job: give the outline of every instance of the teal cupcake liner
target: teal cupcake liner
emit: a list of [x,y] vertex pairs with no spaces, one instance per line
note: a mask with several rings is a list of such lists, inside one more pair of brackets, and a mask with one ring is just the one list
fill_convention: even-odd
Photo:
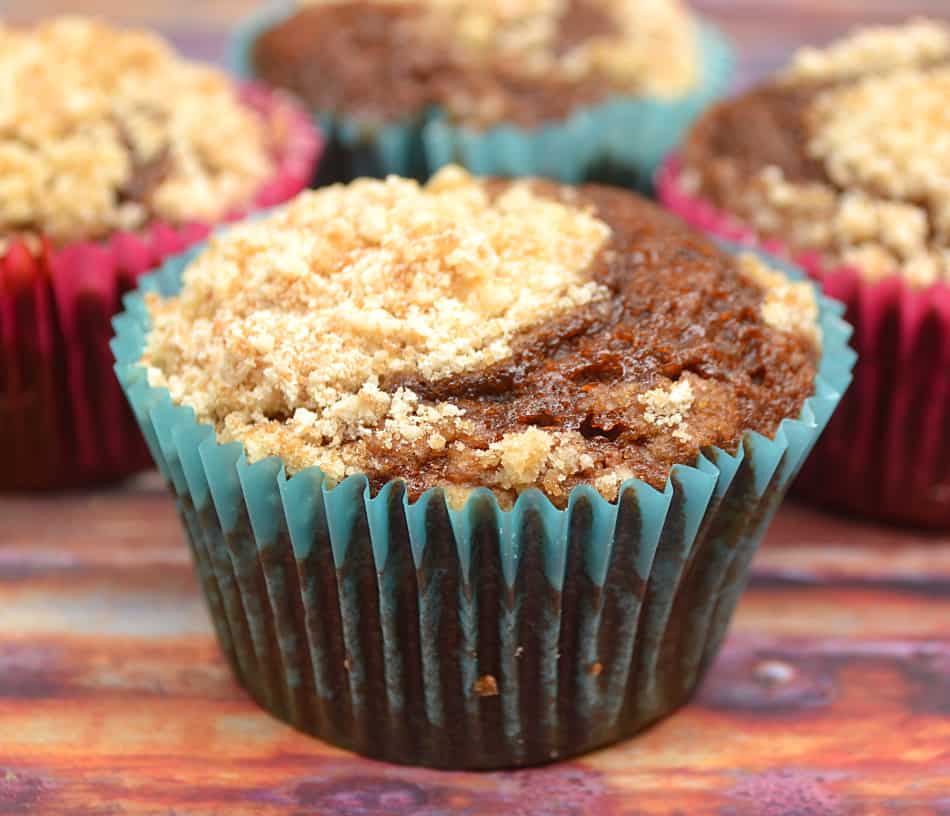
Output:
[[[502,124],[482,131],[455,125],[442,110],[431,108],[406,121],[372,129],[352,119],[319,113],[314,117],[327,136],[329,146],[321,168],[321,181],[346,181],[358,176],[383,176],[395,174],[423,180],[447,163],[458,163],[476,174],[507,177],[544,176],[564,182],[601,181],[652,191],[655,171],[678,144],[694,120],[711,104],[729,90],[734,72],[734,55],[725,38],[711,25],[699,21],[696,27],[701,58],[699,86],[684,97],[672,100],[655,97],[615,97],[602,104],[580,110],[565,120],[530,128]],[[240,24],[229,45],[228,63],[236,75],[257,79],[252,60],[255,44],[261,35],[294,12],[296,6],[283,0],[264,7]]]
[[171,260],[125,300],[126,311],[114,320],[116,371],[151,451],[176,499],[220,643],[241,683],[264,708],[302,731],[374,758],[446,768],[497,768],[537,764],[580,753],[627,737],[685,703],[715,656],[745,583],[752,555],[787,489],[847,388],[855,358],[839,304],[820,298],[824,348],[814,392],[797,419],[785,419],[773,439],[747,432],[736,455],[710,448],[691,466],[675,465],[663,492],[635,479],[624,484],[617,502],[609,502],[588,486],[577,487],[562,510],[536,490],[521,495],[511,510],[502,510],[490,490],[476,490],[462,510],[449,507],[441,489],[431,489],[411,503],[401,481],[388,482],[374,497],[364,476],[353,476],[331,488],[316,467],[288,477],[279,458],[249,464],[241,443],[218,444],[212,427],[198,423],[192,409],[173,404],[167,390],[151,387],[139,361],[150,325],[142,292],[178,293],[184,268],[196,252]]

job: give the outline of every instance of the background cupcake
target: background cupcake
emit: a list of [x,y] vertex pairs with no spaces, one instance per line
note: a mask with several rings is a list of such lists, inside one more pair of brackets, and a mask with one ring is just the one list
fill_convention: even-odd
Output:
[[78,485],[126,475],[148,464],[147,452],[110,370],[110,318],[119,308],[121,295],[135,286],[139,276],[207,234],[210,225],[287,199],[305,186],[314,169],[319,138],[292,104],[258,88],[237,89],[222,73],[178,59],[162,41],[146,33],[115,30],[83,18],[61,18],[25,30],[0,26],[0,442],[8,460],[0,475],[0,489]]
[[408,180],[364,181],[305,194],[270,216],[214,239],[207,250],[170,261],[116,319],[116,368],[154,455],[175,493],[223,648],[242,682],[262,705],[303,730],[374,757],[446,767],[502,767],[546,762],[626,737],[684,703],[718,649],[758,540],[849,380],[848,329],[808,283],[793,283],[755,254],[734,259],[634,195],[603,187],[566,188],[546,182],[479,181],[457,168],[443,170],[424,188]]
[[235,38],[231,62],[238,73],[293,91],[309,105],[332,138],[324,181],[394,173],[422,178],[446,163],[459,162],[478,174],[541,175],[571,182],[593,177],[648,187],[659,161],[679,140],[691,120],[727,87],[731,73],[730,53],[718,34],[694,18],[679,0],[494,0],[477,3],[454,0],[319,2],[271,4],[245,25]]
[[867,29],[823,50],[807,49],[797,55],[788,69],[770,82],[711,111],[694,129],[679,160],[668,167],[660,184],[663,200],[689,221],[720,236],[755,242],[794,256],[831,295],[845,302],[860,358],[853,388],[798,484],[798,491],[820,503],[876,518],[942,528],[950,525],[950,222],[950,25],[922,20],[899,27]]

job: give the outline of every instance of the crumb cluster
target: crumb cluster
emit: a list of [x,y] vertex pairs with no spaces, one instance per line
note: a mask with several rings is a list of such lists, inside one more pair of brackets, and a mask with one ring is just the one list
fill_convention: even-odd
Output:
[[912,282],[927,285],[950,278],[950,65],[930,70],[908,69],[882,76],[872,76],[820,95],[813,106],[813,138],[808,148],[811,155],[822,161],[834,186],[846,192],[839,196],[832,228],[835,238],[844,247],[843,257],[878,276],[901,267]]
[[794,56],[788,68],[779,74],[780,80],[790,83],[837,81],[909,68],[919,68],[950,60],[950,27],[943,23],[927,19],[914,19],[902,26],[872,26],[866,27],[824,48],[810,47],[801,48]]
[[179,59],[162,40],[145,32],[116,30],[82,17],[61,17],[26,30],[0,25],[0,242],[13,235],[43,235],[58,243],[104,236],[117,229],[137,230],[154,217],[174,223],[214,219],[249,200],[272,172],[271,152],[263,121],[238,101],[233,84],[223,73]]
[[644,416],[646,421],[657,426],[670,428],[673,437],[688,443],[692,438],[689,433],[685,418],[693,404],[694,394],[689,379],[681,379],[668,388],[661,386],[650,390],[639,396],[638,401],[645,407]]
[[[870,28],[824,50],[805,49],[779,79],[780,86],[807,99],[800,115],[802,141],[793,168],[809,162],[820,170],[807,179],[774,163],[766,163],[745,180],[742,195],[731,195],[727,205],[765,234],[783,237],[797,248],[825,253],[832,261],[857,267],[872,281],[898,273],[915,286],[926,287],[950,277],[950,25],[917,20],[901,28]],[[703,168],[689,167],[686,179],[701,190]]]
[[[167,387],[174,401],[193,406],[200,421],[215,425],[220,441],[242,441],[252,461],[279,454],[291,473],[317,464],[334,483],[353,473],[405,476],[396,468],[427,469],[429,483],[450,486],[449,499],[458,503],[475,487],[490,487],[505,502],[534,486],[560,502],[580,480],[593,485],[610,499],[635,472],[611,437],[623,429],[655,446],[658,456],[675,455],[689,461],[701,446],[732,438],[741,416],[733,386],[691,371],[647,376],[633,383],[612,377],[583,386],[572,410],[582,412],[577,426],[555,427],[541,414],[515,422],[497,422],[481,410],[482,400],[509,401],[512,386],[489,384],[526,352],[557,355],[531,334],[551,324],[577,322],[576,333],[616,308],[615,292],[591,271],[630,239],[615,235],[586,197],[575,190],[529,180],[485,183],[451,166],[423,186],[405,179],[363,180],[305,193],[261,221],[243,225],[216,239],[186,270],[180,296],[148,299],[153,325],[142,360],[152,385]],[[817,328],[801,294],[782,277],[751,261],[745,279],[750,303],[762,305],[761,323],[813,338]],[[572,330],[566,327],[551,335],[562,343]],[[631,195],[610,193],[640,207]],[[442,386],[451,396],[430,396]]]
[[807,281],[793,282],[777,271],[767,266],[759,256],[751,253],[744,253],[737,258],[740,271],[745,277],[762,289],[765,294],[760,308],[763,323],[784,332],[797,333],[809,338],[815,346],[820,348],[822,340],[818,323],[819,311],[814,286]]

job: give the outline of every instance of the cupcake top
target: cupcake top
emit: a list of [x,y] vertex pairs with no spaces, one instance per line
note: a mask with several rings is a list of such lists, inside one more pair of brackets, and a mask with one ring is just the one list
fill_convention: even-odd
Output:
[[530,126],[550,119],[561,119],[579,106],[599,101],[612,94],[676,97],[687,93],[698,82],[698,58],[694,23],[680,0],[487,0],[473,4],[468,0],[311,0],[301,3],[296,13],[264,34],[257,43],[253,57],[258,74],[271,83],[295,91],[317,110],[349,114],[369,122],[399,121],[418,114],[436,104],[456,119],[476,127],[506,121]]
[[661,489],[674,463],[693,463],[699,451],[711,444],[734,450],[746,429],[772,435],[783,418],[797,417],[814,384],[818,351],[817,309],[811,285],[791,283],[751,255],[735,260],[634,194],[593,186],[573,188],[537,181],[478,180],[451,166],[424,185],[394,177],[308,192],[266,218],[220,236],[187,268],[179,297],[147,297],[153,325],[142,360],[153,386],[161,386],[215,427],[220,441],[243,441],[251,461],[279,454],[290,473],[318,464],[332,481],[365,472],[375,488],[396,477],[406,482],[411,498],[436,485],[461,498],[474,487],[490,487],[505,501],[534,486],[563,506],[572,487],[586,482],[613,500],[623,480],[636,476]]
[[42,235],[59,244],[75,240],[101,238],[118,229],[137,230],[153,220],[179,223],[194,220],[213,220],[249,202],[273,170],[268,131],[260,117],[242,104],[231,81],[221,72],[179,59],[162,40],[145,32],[116,30],[84,18],[68,17],[47,21],[30,30],[0,26],[0,245],[14,236]]
[[950,278],[950,25],[920,19],[900,27],[866,29],[823,50],[805,49],[794,58],[789,68],[762,87],[712,110],[696,127],[684,151],[684,181],[688,189],[709,198],[765,234],[789,242],[794,249],[820,252],[832,264],[854,265],[871,281],[899,273],[912,285],[924,287]]

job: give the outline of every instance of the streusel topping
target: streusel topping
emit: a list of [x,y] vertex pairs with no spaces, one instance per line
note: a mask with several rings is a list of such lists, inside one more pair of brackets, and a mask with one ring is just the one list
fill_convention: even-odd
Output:
[[[368,3],[391,6],[415,6],[426,11],[414,21],[421,33],[437,42],[448,37],[477,62],[512,62],[523,76],[544,77],[554,76],[568,81],[595,77],[607,80],[615,90],[670,96],[680,95],[694,85],[697,77],[695,33],[690,15],[681,0],[481,0],[475,4],[469,0],[363,0]],[[560,29],[575,6],[585,7],[583,11],[598,18],[600,25],[587,36],[569,31],[567,43]],[[302,6],[339,5],[341,0],[301,0]]]
[[267,219],[235,229],[218,240],[188,269],[183,294],[179,299],[155,304],[157,317],[149,348],[149,362],[155,369],[171,372],[166,383],[175,399],[193,399],[201,416],[227,421],[233,429],[279,415],[328,441],[341,442],[381,423],[403,437],[459,414],[450,405],[424,406],[406,389],[385,390],[401,375],[417,374],[427,381],[485,368],[512,355],[510,340],[519,330],[562,312],[607,297],[608,289],[587,279],[584,271],[610,234],[609,227],[586,211],[537,196],[525,185],[516,184],[492,200],[482,184],[460,169],[449,166],[424,186],[391,176],[387,181],[365,180],[306,193]]
[[790,83],[839,81],[880,73],[889,73],[898,70],[931,66],[950,59],[950,27],[941,22],[925,19],[915,19],[902,26],[872,26],[864,28],[824,48],[808,47],[801,49],[793,56],[790,66],[779,75],[780,79]]
[[[731,105],[738,117],[744,104],[763,109],[759,117],[769,116],[777,133],[760,138],[775,152],[767,156],[761,147],[736,146],[728,155],[713,147],[710,161],[701,157],[710,148],[694,143],[686,152],[700,158],[687,164],[687,182],[752,222],[762,233],[786,238],[795,248],[823,252],[834,262],[857,266],[871,280],[899,273],[914,286],[925,287],[950,278],[950,25],[918,20],[900,28],[870,28],[822,51],[810,49],[800,54],[775,86],[762,89]],[[700,138],[725,140],[725,119],[699,126]],[[733,117],[727,109],[720,117]]]
[[685,233],[697,246],[683,252],[665,233],[680,227],[631,194],[603,188],[572,188],[534,181],[484,181],[449,166],[424,185],[393,177],[310,191],[261,221],[237,227],[218,239],[185,270],[183,292],[173,299],[149,298],[153,326],[143,358],[152,385],[168,387],[174,401],[192,406],[200,420],[214,425],[221,441],[240,440],[253,460],[279,454],[292,473],[317,464],[333,482],[353,473],[368,473],[375,487],[392,478],[405,478],[413,496],[435,484],[454,488],[456,497],[479,485],[510,499],[535,486],[559,503],[579,483],[591,483],[612,499],[624,479],[637,476],[662,486],[674,461],[690,462],[704,445],[734,445],[748,422],[767,434],[780,419],[797,412],[811,388],[817,351],[812,287],[793,284],[750,259],[741,266]]
[[744,252],[737,260],[741,274],[762,289],[765,294],[760,309],[761,317],[765,324],[781,331],[797,333],[809,338],[817,348],[821,348],[821,336],[818,324],[818,308],[812,285],[806,282],[792,282],[782,274],[766,265],[759,255]]
[[459,0],[318,0],[301,3],[297,11],[268,30],[255,42],[253,57],[256,73],[271,84],[291,90],[318,111],[344,113],[370,130],[382,122],[412,120],[434,106],[456,121],[478,129],[508,122],[527,127],[565,118],[577,109],[601,103],[613,94],[680,97],[699,82],[697,26],[680,0]]
[[25,30],[0,25],[0,241],[15,234],[40,234],[59,242],[104,236],[117,229],[138,229],[154,218],[176,223],[192,220],[212,220],[249,201],[273,170],[268,138],[262,121],[238,100],[233,83],[221,72],[179,59],[161,39],[141,31],[120,31],[81,17],[62,17]]

